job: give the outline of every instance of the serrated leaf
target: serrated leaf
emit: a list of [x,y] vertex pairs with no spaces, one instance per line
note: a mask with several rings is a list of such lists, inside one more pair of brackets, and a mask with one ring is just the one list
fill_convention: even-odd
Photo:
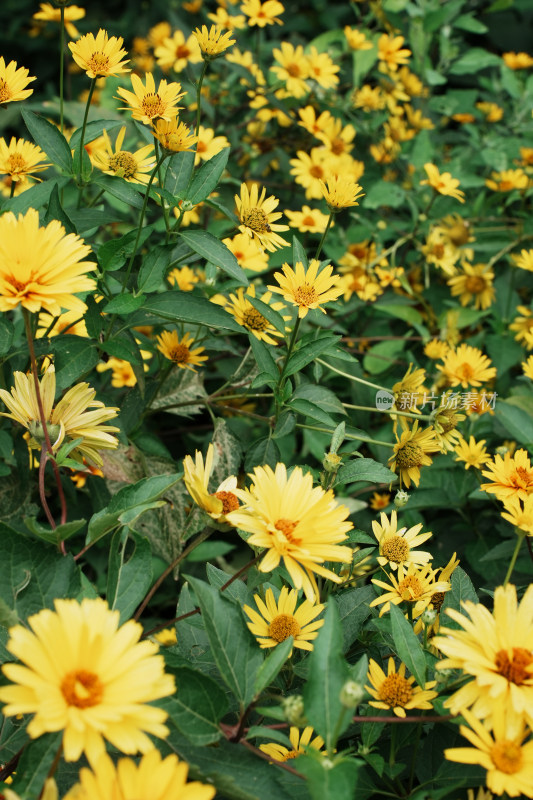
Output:
[[300,261],[306,271],[308,267],[308,261],[306,252],[303,246],[297,237],[293,235],[292,246],[293,264],[295,264]]
[[[112,538],[109,555],[106,599],[111,609],[118,609],[120,613],[120,625],[130,618],[150,587],[153,579],[152,555],[150,545],[147,539],[134,532],[129,533],[121,531],[117,531]],[[135,545],[134,551],[126,561],[125,555],[128,541],[131,537]]]
[[245,295],[247,301],[248,301],[274,326],[280,333],[285,334],[286,330],[286,325],[285,321],[280,313],[276,311],[269,305],[258,298],[248,295]]
[[[151,315],[174,322],[185,322],[205,325],[209,327],[241,333],[242,328],[231,315],[221,307],[200,296],[191,293],[174,290],[148,297],[143,306],[141,321],[145,319],[145,315]],[[133,317],[130,321],[132,325],[144,324]]]
[[337,604],[341,623],[342,623],[343,643],[343,652],[347,651],[353,642],[357,639],[365,621],[371,613],[370,603],[375,597],[375,592],[371,586],[365,586],[358,588],[354,588],[333,596]]
[[45,781],[60,747],[63,734],[63,731],[52,733],[45,733],[35,740],[26,745],[19,760],[13,782],[11,786],[13,791],[18,795],[29,800],[35,800],[39,797]]
[[251,334],[250,335],[250,345],[257,364],[260,370],[276,380],[279,378],[280,372],[273,355],[275,351],[272,346],[267,344]]
[[25,123],[34,140],[46,154],[53,164],[60,167],[66,173],[71,174],[73,166],[72,161],[71,149],[65,138],[54,124],[34,113],[23,108],[21,112]]
[[[109,134],[110,132],[124,124],[122,120],[98,120],[88,121],[85,128],[84,139],[84,144],[87,144],[102,136],[104,129]],[[69,145],[72,150],[76,150],[81,142],[81,138],[82,128],[80,127],[73,132],[69,140]]]
[[293,637],[290,636],[275,647],[266,658],[255,676],[254,688],[255,696],[258,697],[262,691],[270,686],[273,680],[278,674],[290,655],[293,647]]
[[397,479],[397,475],[380,463],[371,458],[362,458],[360,459],[355,459],[342,466],[338,471],[335,485],[342,484],[348,484],[360,481],[364,481],[374,483],[391,483]]
[[270,437],[262,437],[252,443],[246,455],[244,468],[246,472],[251,472],[255,466],[261,466],[268,465],[274,468],[277,463],[280,459],[280,451],[275,441]]
[[168,712],[170,719],[192,744],[203,746],[214,743],[221,738],[222,733],[218,723],[227,711],[228,703],[226,695],[215,681],[198,671],[188,668],[174,668],[178,690],[175,695],[162,701],[160,705]]
[[318,405],[326,412],[346,415],[346,412],[341,402],[331,390],[324,387],[309,383],[298,386],[292,395],[292,399],[304,399]]
[[462,629],[462,627],[446,614],[447,609],[454,609],[464,614],[463,602],[467,600],[477,604],[479,601],[473,584],[466,572],[460,567],[456,567],[450,579],[451,585],[451,590],[445,593],[443,603],[440,612],[441,625],[453,629]]
[[201,166],[195,173],[190,185],[187,190],[187,200],[195,205],[205,200],[216,187],[223,173],[227,163],[230,151],[229,147],[222,150]]
[[415,677],[418,684],[421,688],[425,688],[426,672],[426,663],[423,649],[421,644],[413,629],[412,624],[404,616],[403,612],[395,605],[391,603],[389,612],[391,621],[392,633],[397,654],[401,660]]
[[293,397],[288,405],[288,407],[300,414],[322,423],[333,428],[335,427],[336,422],[327,412],[323,410],[321,406],[304,398],[295,398]]
[[143,292],[150,293],[158,290],[165,276],[167,270],[172,258],[172,253],[174,246],[159,245],[151,249],[144,258],[140,268],[137,280],[137,284],[139,292]]
[[49,201],[50,195],[54,187],[58,185],[57,181],[53,179],[48,179],[29,188],[16,197],[10,198],[6,200],[2,203],[2,211],[11,211],[16,215],[27,212],[29,208],[41,209]]
[[204,258],[209,262],[214,264],[243,285],[248,285],[248,280],[244,271],[240,266],[236,258],[226,245],[207,231],[197,230],[192,231],[180,231],[179,235],[190,248]]
[[[97,253],[98,261],[101,267],[105,271],[113,271],[119,269],[126,261],[133,251],[137,240],[137,231],[134,230],[123,236],[117,239],[112,239],[99,247]],[[139,249],[144,244],[150,235],[152,228],[148,225],[142,232],[138,244]]]
[[372,209],[376,209],[382,207],[389,207],[396,208],[404,203],[406,194],[404,189],[400,186],[387,181],[378,181],[371,186],[361,203],[365,208]]

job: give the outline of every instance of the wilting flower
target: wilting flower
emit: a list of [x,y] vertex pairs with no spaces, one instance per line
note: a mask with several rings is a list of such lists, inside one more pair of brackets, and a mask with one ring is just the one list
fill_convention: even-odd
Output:
[[128,53],[122,47],[124,41],[122,37],[109,37],[105,29],[100,29],[96,37],[91,33],[84,35],[76,42],[72,42],[68,44],[74,60],[86,73],[89,78],[104,77],[121,74],[131,70],[125,66],[129,59],[121,60]]
[[183,461],[184,475],[184,482],[187,490],[197,505],[205,511],[214,519],[221,522],[227,521],[225,515],[239,508],[239,501],[235,491],[237,484],[237,479],[234,475],[226,478],[213,493],[209,493],[209,483],[213,466],[215,451],[211,442],[206,455],[205,465],[200,451],[196,451],[194,462],[191,456],[186,456]]
[[399,438],[393,448],[395,453],[389,458],[390,469],[399,475],[400,485],[409,488],[412,481],[417,487],[420,480],[420,470],[422,466],[429,466],[432,462],[432,458],[427,454],[440,450],[439,445],[435,438],[435,430],[431,427],[424,430],[418,430],[418,420],[415,420],[412,429],[404,430]]

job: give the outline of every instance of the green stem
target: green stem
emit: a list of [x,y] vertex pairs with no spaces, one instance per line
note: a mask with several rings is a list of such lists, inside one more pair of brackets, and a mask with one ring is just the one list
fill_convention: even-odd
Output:
[[10,196],[10,199],[14,197],[14,195],[16,187],[16,182],[13,178],[13,176],[11,176]]
[[202,71],[197,86],[197,91],[196,95],[197,103],[196,116],[196,120],[195,135],[198,136],[200,126],[201,112],[201,92],[203,81],[205,77],[207,70],[208,62],[204,60]]
[[386,414],[390,416],[402,416],[418,420],[426,420],[430,421],[432,419],[431,415],[416,414],[409,412],[400,411],[395,409],[379,409],[375,407],[369,407],[350,404],[342,403],[343,407],[349,409],[366,411]]
[[332,371],[355,382],[380,390],[391,391],[386,387],[375,384],[366,380],[350,374],[340,370],[336,368],[319,358],[316,358],[315,360]]
[[505,579],[503,583],[503,588],[507,585],[510,579],[517,560],[518,555],[523,541],[527,533],[516,527],[517,539],[516,544],[511,561],[509,565]]
[[63,135],[64,127],[64,54],[65,14],[65,7],[63,3],[60,6],[60,72],[59,76],[60,114],[60,131]]
[[301,319],[298,315],[299,312],[297,310],[295,320],[289,343],[287,348],[287,352],[285,356],[275,392],[276,400],[276,419],[281,409],[281,399],[286,380],[285,375],[285,371],[296,342],[299,329],[301,323]]
[[[345,433],[344,438],[348,440],[361,441],[391,448],[395,447],[393,443],[374,439],[372,438]],[[331,436],[334,432],[334,430],[326,428],[296,423],[297,428],[313,430],[330,434]]]
[[330,213],[326,227],[323,233],[319,243],[315,254],[314,259],[318,259],[320,254],[327,234],[331,226],[334,216],[334,212],[330,212]]
[[[166,238],[165,243],[168,243],[171,230],[170,226],[169,211],[165,201],[163,197],[161,197],[161,205],[163,212],[166,234]],[[163,188],[163,183],[161,169],[162,163],[158,140],[154,139],[155,149],[155,153],[157,164],[157,174],[160,188]]]
[[97,78],[96,77],[91,80],[89,92],[85,109],[78,151],[79,155],[79,183],[80,187],[83,187],[83,181],[82,177],[83,169],[83,158],[85,134],[88,116],[95,87]]

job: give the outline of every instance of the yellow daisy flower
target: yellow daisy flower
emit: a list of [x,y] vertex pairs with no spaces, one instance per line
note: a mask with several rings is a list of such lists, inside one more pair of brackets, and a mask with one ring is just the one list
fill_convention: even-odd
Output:
[[335,88],[339,83],[339,78],[337,74],[341,69],[331,58],[327,52],[319,52],[315,46],[311,45],[309,48],[309,77],[315,81],[321,88],[326,90]]
[[323,193],[321,183],[331,175],[332,169],[331,170],[332,162],[331,155],[325,148],[319,147],[313,147],[309,153],[302,150],[298,151],[296,158],[290,159],[291,168],[290,174],[294,176],[296,183],[302,186],[305,190],[306,199],[322,199]]
[[533,349],[533,312],[525,306],[517,306],[517,310],[521,316],[516,317],[513,322],[509,325],[509,329],[516,332],[514,338],[523,344],[529,350]]
[[364,196],[361,186],[350,177],[346,177],[342,175],[335,175],[327,179],[327,182],[320,180],[322,194],[331,212],[336,213],[345,208],[359,205],[358,201],[360,197]]
[[275,16],[284,12],[285,8],[279,0],[266,0],[262,3],[261,0],[244,0],[239,8],[248,18],[247,22],[249,26],[253,26],[264,27],[275,23],[279,24],[283,24],[281,19]]
[[424,180],[420,181],[420,185],[430,185],[434,190],[440,194],[453,197],[461,202],[465,202],[464,193],[458,188],[460,184],[459,180],[453,178],[449,172],[439,173],[438,169],[434,164],[426,163],[424,168],[428,177]]
[[485,183],[487,187],[494,191],[509,192],[515,189],[526,190],[529,185],[529,178],[522,168],[512,169],[497,172],[491,172],[491,179],[486,179]]
[[329,217],[318,209],[313,209],[306,205],[303,205],[301,211],[297,211],[285,210],[284,213],[289,221],[289,226],[297,229],[302,233],[322,233],[325,231]]
[[526,741],[531,731],[525,726],[524,721],[511,715],[502,706],[495,709],[492,721],[492,730],[485,724],[476,719],[471,713],[465,710],[461,712],[470,727],[460,725],[460,732],[474,747],[449,748],[444,751],[445,758],[451,761],[468,764],[478,764],[487,771],[485,780],[487,786],[494,794],[501,795],[505,793],[510,797],[533,797],[533,740]]
[[237,215],[241,223],[239,230],[251,238],[255,238],[262,247],[271,252],[289,245],[277,232],[289,230],[287,225],[274,224],[283,214],[273,211],[279,205],[279,200],[273,196],[265,198],[266,192],[264,187],[259,195],[258,185],[254,183],[250,190],[244,182],[241,186],[240,195],[234,195],[237,208]]
[[521,269],[533,272],[533,250],[527,250],[523,249],[520,254],[512,254],[511,257],[513,261],[515,266]]
[[262,744],[258,748],[276,761],[286,762],[293,759],[305,753],[307,748],[312,748],[320,752],[324,746],[324,740],[318,735],[312,738],[314,732],[312,726],[306,726],[300,735],[298,727],[290,726],[289,737],[292,747],[292,751],[280,744],[276,743]]
[[185,265],[184,267],[174,269],[168,274],[167,278],[171,285],[176,285],[182,291],[192,291],[194,287],[200,280],[200,276],[189,267]]
[[370,607],[382,605],[379,616],[381,616],[390,610],[390,604],[398,605],[408,602],[411,606],[411,614],[413,618],[418,618],[432,602],[434,595],[438,593],[445,593],[451,589],[451,585],[448,580],[441,580],[439,576],[440,570],[434,569],[428,565],[419,566],[414,563],[408,563],[407,566],[399,564],[397,575],[393,573],[389,574],[390,584],[375,578],[371,580],[374,585],[386,591],[371,602]]
[[298,307],[298,318],[304,318],[310,309],[320,309],[323,313],[327,313],[322,305],[338,298],[343,293],[343,289],[340,285],[340,275],[332,275],[333,268],[330,264],[319,272],[320,261],[313,259],[306,270],[301,262],[297,262],[294,270],[286,263],[282,266],[282,271],[273,274],[280,286],[267,286],[270,290],[283,296],[284,300]]
[[[74,22],[84,18],[86,13],[85,9],[75,5],[69,5],[64,8],[64,21],[65,29],[71,38],[76,39],[80,36],[79,32],[72,22]],[[53,21],[51,22],[61,23],[61,13],[60,8],[54,8],[51,3],[40,3],[40,11],[33,14],[32,18],[39,21],[44,22]]]
[[379,511],[380,510],[387,507],[389,505],[391,498],[391,493],[385,493],[373,492],[373,493],[369,501],[369,507],[373,510]]
[[122,37],[109,37],[107,32],[100,28],[96,37],[91,33],[84,35],[76,42],[70,42],[68,46],[77,65],[86,72],[87,76],[93,79],[99,76],[105,77],[122,74],[131,70],[124,66],[128,63],[128,59],[121,60],[128,53],[122,47],[124,41]]
[[466,306],[473,302],[474,308],[483,310],[490,307],[495,299],[495,290],[493,286],[494,272],[486,267],[488,265],[482,264],[471,265],[465,262],[462,266],[463,273],[449,278],[447,282],[451,289],[452,296],[458,296],[462,306]]
[[493,102],[482,102],[476,102],[476,107],[484,114],[486,122],[493,123],[500,121],[503,117],[504,113],[504,109],[499,106]]
[[412,482],[418,487],[420,479],[420,470],[422,466],[428,466],[432,463],[432,459],[427,453],[436,452],[440,449],[435,437],[435,431],[431,426],[425,430],[418,430],[418,420],[415,420],[412,429],[407,429],[402,432],[399,439],[396,432],[397,441],[393,448],[395,453],[389,458],[389,466],[392,471],[398,473],[400,485],[409,488]]
[[218,26],[214,25],[208,30],[207,26],[203,24],[202,28],[196,28],[193,34],[195,36],[203,56],[209,60],[216,58],[224,54],[226,50],[234,45],[235,41],[232,37],[232,32],[222,33],[222,29]]
[[191,334],[187,332],[183,336],[180,341],[177,331],[163,331],[157,338],[157,349],[162,353],[164,357],[171,361],[181,369],[187,369],[195,371],[194,367],[199,366],[203,366],[202,362],[208,360],[208,356],[200,355],[206,349],[203,347],[193,348],[191,346],[195,341]]
[[247,622],[248,628],[256,638],[261,648],[275,647],[289,637],[293,635],[295,647],[310,651],[314,648],[311,643],[318,635],[318,629],[324,624],[324,620],[315,619],[323,610],[325,606],[320,604],[314,604],[305,599],[297,608],[298,593],[295,589],[289,590],[284,586],[281,590],[277,603],[274,597],[272,589],[268,587],[264,602],[258,594],[253,596],[260,613],[246,604],[242,607],[251,622]]
[[418,709],[427,710],[433,708],[431,701],[438,696],[438,692],[432,690],[437,681],[426,682],[423,689],[419,686],[414,686],[415,676],[405,677],[406,666],[403,662],[396,671],[394,660],[391,656],[388,661],[387,676],[374,659],[370,659],[367,679],[371,685],[364,688],[376,699],[368,702],[370,706],[381,709],[392,709],[394,714],[399,717],[406,717],[406,710]]
[[196,154],[195,165],[197,165],[202,161],[207,161],[224,149],[231,146],[228,140],[224,135],[216,136],[214,130],[200,125],[198,132],[198,139],[196,149]]
[[219,6],[214,13],[208,13],[206,16],[220,28],[232,31],[246,28],[246,17],[241,14],[231,14],[225,9]]
[[349,26],[345,26],[343,30],[349,48],[353,50],[367,50],[373,48],[373,44],[366,37],[365,33],[357,29],[352,28]]
[[181,30],[177,29],[172,36],[165,38],[161,44],[156,48],[154,54],[158,64],[161,68],[165,72],[171,69],[177,73],[181,72],[187,67],[188,63],[198,63],[202,61],[202,54],[196,36],[192,33],[187,39]]
[[161,81],[156,92],[155,82],[152,73],[148,72],[145,77],[147,85],[143,85],[142,80],[135,74],[131,75],[133,93],[121,87],[118,88],[119,99],[126,101],[129,105],[118,110],[130,110],[134,119],[149,125],[157,118],[169,121],[176,116],[180,108],[176,105],[185,93],[181,91],[181,84],[175,82],[167,83],[166,79]]
[[505,512],[501,511],[501,516],[512,524],[513,526],[525,531],[529,536],[533,536],[533,494],[530,494],[527,498],[522,500],[516,496],[514,496],[503,499],[503,503],[505,508]]
[[116,139],[114,151],[106,130],[102,131],[105,144],[105,153],[96,152],[91,159],[94,166],[105,173],[123,178],[129,182],[144,184],[148,183],[156,162],[153,145],[147,145],[134,152],[122,150],[126,129],[125,125],[119,132]]
[[120,612],[110,610],[106,602],[97,598],[80,601],[55,599],[55,611],[45,609],[27,619],[29,629],[20,625],[10,628],[7,649],[24,664],[6,663],[1,669],[12,685],[0,687],[0,701],[6,704],[3,710],[4,715],[35,714],[26,729],[30,737],[35,738],[52,731],[63,730],[63,755],[67,761],[77,761],[84,752],[93,764],[105,751],[104,738],[119,750],[126,753],[147,752],[155,747],[147,735],[166,737],[169,729],[163,724],[168,713],[148,703],[173,693],[175,689],[173,676],[164,674],[164,659],[157,655],[158,645],[149,641],[139,642],[143,632],[141,625],[131,620],[119,628]]
[[522,369],[525,376],[531,380],[533,380],[533,355],[528,357],[528,358],[525,362],[521,362]]
[[51,165],[48,163],[43,163],[46,157],[45,153],[36,145],[23,139],[17,139],[12,136],[9,146],[4,138],[0,138],[0,174],[5,174],[11,176],[12,181],[19,181],[40,171],[47,169]]
[[[56,386],[55,370],[52,364],[47,370],[39,383],[44,415],[53,449],[56,453],[64,441],[72,441],[80,437],[84,440],[70,453],[70,457],[81,461],[84,457],[92,463],[103,464],[98,449],[115,449],[118,445],[118,440],[112,434],[120,429],[103,423],[117,416],[118,407],[105,407],[103,403],[94,399],[96,392],[86,383],[77,384],[69,389],[54,408],[54,401]],[[0,398],[8,408],[10,413],[0,412],[0,416],[6,416],[23,425],[31,434],[29,441],[30,448],[41,449],[44,437],[37,399],[33,374],[26,375],[21,372],[14,372],[15,384],[10,393],[6,390],[0,388]]]
[[239,501],[235,491],[237,484],[237,479],[234,475],[226,478],[213,493],[209,493],[209,483],[214,461],[215,452],[214,445],[210,443],[206,454],[205,465],[200,451],[195,451],[195,462],[191,456],[186,456],[183,461],[184,475],[184,482],[188,492],[196,504],[205,511],[215,520],[221,522],[228,522],[226,516],[229,512],[236,511],[239,507]]
[[6,312],[20,305],[33,313],[45,309],[55,315],[59,315],[62,308],[84,312],[87,305],[74,294],[95,290],[95,282],[85,274],[96,269],[95,262],[82,260],[89,255],[90,249],[78,235],[67,234],[59,221],[53,219],[46,227],[40,227],[38,211],[30,207],[25,215],[19,214],[18,218],[11,212],[4,213],[0,218],[0,312]]
[[[115,357],[111,357],[104,363],[97,364],[96,369],[100,373],[108,370],[112,370],[112,374],[111,385],[116,388],[131,387],[137,385],[137,377],[130,362]],[[144,370],[148,371],[148,366],[144,365]]]
[[23,67],[17,68],[17,62],[11,61],[6,65],[4,57],[0,55],[0,104],[23,100],[30,96],[33,92],[33,89],[26,89],[27,84],[37,79],[35,77],[29,77],[29,70]]
[[522,52],[508,52],[501,55],[507,67],[513,70],[526,69],[533,66],[533,58],[528,53]]
[[424,347],[424,354],[432,360],[439,360],[444,358],[450,348],[446,341],[435,339],[431,339]]
[[464,388],[473,387],[478,387],[496,376],[496,368],[491,366],[491,360],[478,349],[464,343],[451,350],[444,356],[442,365],[436,365],[437,369],[441,371],[448,385],[452,387],[460,385]]
[[397,70],[398,66],[407,64],[411,55],[411,50],[401,47],[406,39],[402,36],[393,36],[386,34],[382,34],[378,41],[378,60],[384,64],[389,70],[393,72]]
[[380,514],[380,524],[376,520],[372,520],[372,530],[378,542],[379,548],[378,564],[383,567],[387,565],[395,571],[399,566],[411,563],[418,565],[427,564],[432,558],[432,554],[425,551],[419,551],[414,549],[432,537],[432,532],[421,533],[422,522],[408,529],[404,526],[398,530],[397,512],[393,509],[389,520],[385,513]]
[[198,140],[197,136],[191,133],[190,129],[184,122],[178,122],[177,116],[170,120],[164,119],[157,119],[153,133],[154,137],[160,142],[163,148],[171,152],[181,152],[193,150],[195,144]]
[[433,418],[433,426],[435,433],[435,440],[440,446],[441,452],[444,453],[454,450],[461,437],[460,433],[457,429],[458,423],[467,418],[466,415],[458,411],[457,407],[448,404],[449,399],[446,393],[442,397],[442,405],[435,410],[435,414]]
[[339,545],[353,525],[347,519],[349,511],[344,505],[338,505],[331,490],[326,492],[320,487],[314,487],[311,473],[304,475],[300,467],[295,467],[288,478],[285,464],[278,463],[274,472],[269,466],[256,467],[252,476],[252,484],[248,490],[235,490],[244,507],[226,516],[232,525],[252,534],[247,540],[248,544],[268,550],[257,568],[264,573],[276,569],[282,558],[296,589],[303,589],[308,600],[313,601],[320,596],[313,572],[339,583],[339,576],[322,565],[327,561],[348,563],[352,561],[352,548]]
[[533,470],[528,453],[525,449],[519,449],[512,455],[508,452],[502,457],[497,453],[492,462],[487,463],[487,470],[481,474],[490,480],[490,483],[481,484],[481,489],[496,496],[500,500],[513,497],[517,497],[525,501],[533,491]]
[[453,448],[456,455],[455,461],[465,462],[465,469],[467,470],[471,467],[478,469],[490,461],[490,456],[485,447],[486,440],[482,440],[476,441],[472,435],[468,442],[462,436]]
[[234,255],[242,268],[255,272],[262,272],[267,269],[269,260],[268,256],[261,248],[256,239],[250,238],[248,234],[238,233],[232,238],[226,238],[222,241]]
[[[269,344],[278,344],[278,339],[284,335],[279,331],[253,306],[247,297],[256,297],[255,285],[251,284],[246,291],[242,288],[238,288],[236,294],[230,294],[229,299],[224,307],[226,311],[234,316],[235,320],[258,339]],[[271,303],[272,293],[268,290],[259,299],[276,311],[280,311],[286,307],[282,302]],[[284,317],[288,322],[291,317]]]
[[359,89],[354,90],[351,96],[352,102],[355,108],[361,108],[362,112],[369,113],[373,111],[382,110],[385,106],[386,102],[381,89],[379,86],[373,87],[366,84]]
[[273,48],[273,55],[277,64],[271,67],[271,71],[275,74],[278,81],[284,82],[287,90],[293,97],[299,98],[310,92],[310,88],[305,81],[310,76],[310,62],[308,57],[304,54],[303,45],[297,45],[296,47],[284,40],[281,44],[281,49]]
[[40,312],[38,319],[38,327],[35,336],[38,338],[55,336],[65,332],[72,335],[88,337],[85,320],[80,317],[80,312],[76,311],[70,311],[62,314],[58,317],[47,312]]
[[206,785],[197,781],[187,782],[189,764],[179,761],[174,753],[163,759],[158,750],[154,749],[144,755],[138,763],[130,759],[122,758],[116,766],[107,754],[102,756],[96,763],[92,764],[92,770],[85,767],[80,770],[79,782],[72,787],[63,800],[129,800],[136,800],[140,797],[148,797],[152,800],[212,800],[216,792],[215,787]]

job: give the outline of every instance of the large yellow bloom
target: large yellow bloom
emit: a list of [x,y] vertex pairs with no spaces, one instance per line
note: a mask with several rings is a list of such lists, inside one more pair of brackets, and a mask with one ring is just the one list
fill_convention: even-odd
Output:
[[386,514],[382,512],[380,516],[380,522],[372,520],[372,528],[379,545],[379,554],[377,561],[382,566],[389,565],[394,571],[401,564],[413,563],[419,565],[425,564],[432,559],[431,553],[413,549],[432,537],[432,532],[421,533],[422,522],[408,529],[404,526],[398,530],[397,512],[393,509],[389,520]]
[[0,218],[0,312],[6,312],[20,305],[33,313],[44,309],[55,315],[59,315],[62,309],[74,309],[83,312],[87,307],[74,293],[94,290],[95,284],[93,279],[86,277],[86,273],[96,269],[96,263],[82,260],[90,254],[90,248],[76,234],[67,234],[59,221],[53,220],[45,227],[39,227],[39,213],[31,207],[25,214],[17,217],[11,212],[4,213]]
[[195,462],[189,454],[183,459],[184,477],[184,482],[188,492],[198,506],[208,513],[212,518],[220,522],[226,522],[226,514],[239,508],[239,501],[235,491],[237,484],[237,479],[234,475],[226,478],[213,493],[209,493],[209,482],[213,468],[215,452],[213,444],[210,443],[206,454],[205,465],[200,451],[195,451]]
[[105,29],[100,29],[96,37],[91,33],[84,35],[76,42],[72,42],[68,44],[74,60],[86,73],[89,78],[104,77],[121,74],[131,70],[125,66],[129,59],[121,60],[128,53],[122,47],[124,41],[122,37],[109,37]]
[[153,120],[159,118],[169,121],[176,116],[180,108],[176,104],[185,95],[181,90],[181,84],[174,82],[167,84],[166,80],[161,81],[156,92],[155,83],[152,72],[146,72],[146,85],[143,85],[142,80],[135,74],[131,75],[133,93],[121,87],[118,88],[119,99],[124,99],[130,106],[118,110],[131,110],[132,118],[146,124],[151,124]]
[[48,168],[50,164],[44,162],[46,156],[39,146],[25,140],[12,137],[9,146],[4,138],[0,138],[0,174],[5,174],[11,176],[12,181],[19,181],[30,175]]
[[392,709],[395,715],[399,717],[406,717],[406,710],[417,709],[429,710],[433,707],[431,702],[439,693],[432,690],[437,681],[426,682],[424,688],[417,686],[413,686],[415,680],[414,676],[405,677],[406,665],[402,663],[397,671],[394,660],[391,656],[388,661],[387,676],[374,659],[370,659],[367,679],[371,685],[364,688],[376,699],[369,701],[369,705],[381,709]]
[[241,223],[239,228],[242,233],[256,239],[261,246],[270,252],[289,245],[277,232],[289,229],[287,225],[273,224],[282,216],[281,212],[274,212],[280,201],[273,196],[266,198],[266,191],[264,187],[259,195],[258,185],[253,183],[250,190],[244,182],[241,186],[240,195],[234,195],[237,208],[237,214]]
[[438,167],[431,163],[425,163],[424,168],[428,177],[424,180],[420,181],[420,185],[430,185],[434,190],[440,194],[453,197],[461,202],[465,202],[464,192],[458,188],[460,184],[459,180],[452,177],[450,172],[439,173]]
[[312,738],[314,732],[312,726],[306,726],[300,735],[298,727],[290,726],[289,737],[292,747],[292,751],[280,744],[276,743],[260,744],[259,749],[277,761],[283,762],[294,759],[306,752],[307,747],[321,752],[324,746],[324,740],[318,735]]
[[114,150],[106,130],[102,131],[105,144],[105,153],[98,151],[94,154],[91,160],[96,167],[105,173],[123,178],[129,182],[147,184],[156,162],[153,145],[147,145],[134,152],[122,150],[126,129],[125,125],[119,132],[116,138]]
[[430,604],[434,595],[438,593],[445,593],[451,589],[451,585],[448,580],[442,580],[440,574],[441,570],[425,565],[420,567],[413,563],[408,563],[405,567],[402,563],[398,567],[397,577],[394,573],[389,575],[390,585],[378,579],[372,579],[372,583],[381,588],[385,589],[385,593],[376,598],[370,603],[370,607],[383,604],[380,612],[380,616],[389,611],[390,604],[399,605],[405,602],[411,604],[413,617],[419,617]]
[[287,264],[283,264],[282,271],[274,273],[274,278],[278,281],[279,286],[268,286],[271,291],[281,294],[285,300],[298,308],[298,318],[304,318],[310,309],[318,309],[326,313],[322,305],[338,298],[345,291],[339,284],[341,279],[339,275],[332,275],[333,267],[328,265],[318,273],[321,261],[313,259],[306,270],[301,262],[297,262],[294,270]]
[[119,612],[110,610],[106,602],[99,598],[81,600],[55,600],[55,611],[45,609],[28,618],[29,629],[20,625],[11,628],[7,648],[23,664],[7,663],[1,668],[11,684],[0,688],[0,701],[6,703],[3,713],[8,716],[23,714],[35,714],[27,728],[30,737],[36,738],[47,732],[63,730],[63,750],[66,761],[77,761],[84,752],[93,764],[105,750],[104,738],[124,753],[146,752],[154,747],[146,733],[163,738],[169,733],[164,724],[166,712],[147,703],[174,693],[174,677],[164,674],[164,659],[157,655],[158,645],[149,641],[139,642],[143,626],[130,620],[119,628]]
[[[103,403],[94,399],[96,392],[86,383],[77,384],[69,389],[61,400],[53,408],[56,386],[55,369],[50,365],[39,384],[44,414],[53,450],[56,453],[64,441],[72,441],[80,437],[84,440],[70,453],[70,457],[80,461],[84,458],[91,462],[101,465],[102,461],[98,451],[102,449],[115,449],[118,445],[118,440],[112,434],[120,428],[103,424],[117,416],[118,407],[105,407]],[[15,385],[10,392],[0,388],[0,397],[11,413],[1,413],[0,416],[9,417],[22,425],[30,431],[31,437],[29,443],[31,447],[40,449],[45,438],[40,418],[33,375],[15,371],[14,375]]]
[[515,497],[526,500],[533,491],[533,470],[528,453],[525,449],[520,449],[512,455],[508,452],[502,457],[498,454],[494,456],[494,461],[487,463],[487,470],[482,473],[484,477],[489,478],[491,482],[482,484],[481,488],[487,492],[495,495],[500,500]]
[[33,93],[33,89],[25,89],[28,84],[36,79],[36,77],[29,77],[29,70],[23,67],[17,68],[17,62],[11,60],[6,67],[4,57],[0,55],[0,104],[16,101],[24,100]]
[[261,648],[275,647],[290,636],[294,637],[294,646],[311,652],[313,646],[310,642],[318,637],[318,629],[324,624],[324,620],[314,619],[324,610],[324,605],[312,603],[308,600],[304,600],[297,608],[298,594],[296,590],[289,590],[284,586],[281,590],[277,603],[271,588],[267,589],[264,602],[258,594],[253,596],[260,613],[248,605],[244,605],[243,610],[251,621],[246,624],[257,640]]
[[304,53],[303,46],[298,44],[296,47],[284,40],[281,44],[281,49],[273,48],[273,55],[277,63],[271,67],[271,71],[275,74],[278,81],[284,82],[287,90],[293,97],[299,98],[308,93],[310,89],[305,80],[310,76],[310,62],[308,58]]
[[494,597],[494,608],[492,614],[485,606],[464,600],[463,606],[466,614],[449,608],[447,613],[461,629],[441,627],[439,636],[431,641],[447,657],[437,665],[439,669],[461,669],[465,677],[473,678],[445,702],[453,714],[462,713],[463,709],[471,707],[476,716],[484,719],[492,715],[497,707],[511,708],[519,715],[526,715],[531,726],[533,722],[533,584],[529,587],[518,604],[515,586],[497,587]]
[[470,386],[478,387],[496,376],[496,368],[491,365],[491,360],[478,349],[463,342],[456,349],[448,351],[443,359],[443,365],[437,365],[437,369],[441,371],[449,386],[454,387],[460,385],[465,389]]
[[227,515],[227,521],[252,535],[247,539],[248,544],[268,549],[258,567],[260,571],[269,572],[275,569],[282,558],[297,590],[303,588],[307,598],[313,602],[319,595],[314,572],[336,582],[342,582],[338,575],[322,565],[327,561],[349,563],[353,560],[351,548],[337,544],[346,539],[346,534],[354,526],[347,520],[349,509],[336,503],[332,490],[326,492],[320,487],[314,487],[311,473],[304,475],[300,467],[295,467],[288,478],[285,464],[278,463],[274,472],[270,466],[256,467],[252,476],[252,484],[248,490],[234,490],[245,506]]

